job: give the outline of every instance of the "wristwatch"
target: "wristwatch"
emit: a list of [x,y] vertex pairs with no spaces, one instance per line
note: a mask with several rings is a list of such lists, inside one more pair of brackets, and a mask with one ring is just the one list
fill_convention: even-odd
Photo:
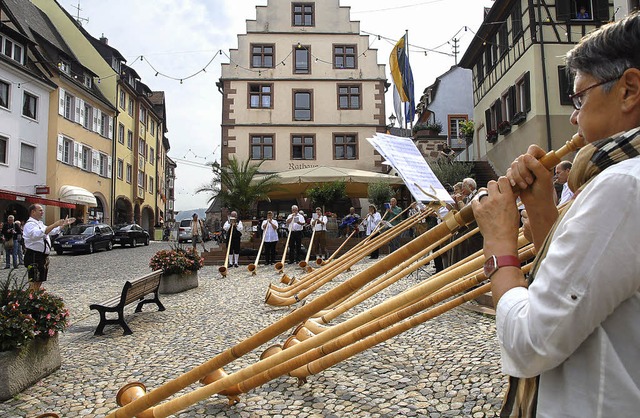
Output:
[[485,261],[483,269],[486,278],[490,278],[498,269],[502,267],[511,266],[521,268],[521,263],[518,257],[511,255],[497,256],[493,255]]

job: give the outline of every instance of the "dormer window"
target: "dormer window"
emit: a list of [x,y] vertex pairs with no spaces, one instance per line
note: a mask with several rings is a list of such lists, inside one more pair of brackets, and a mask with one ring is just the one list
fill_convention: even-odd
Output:
[[91,88],[92,88],[92,82],[93,80],[91,76],[85,73],[84,76],[84,81],[83,83],[86,87]]
[[69,75],[71,74],[71,68],[69,63],[63,60],[61,60],[58,64],[58,68],[63,72]]
[[24,50],[24,46],[20,44],[5,36],[0,36],[0,49],[1,53],[10,58],[16,61],[21,64],[23,64]]
[[111,67],[118,73],[120,73],[120,68],[121,64],[120,60],[115,57],[112,57],[112,62]]

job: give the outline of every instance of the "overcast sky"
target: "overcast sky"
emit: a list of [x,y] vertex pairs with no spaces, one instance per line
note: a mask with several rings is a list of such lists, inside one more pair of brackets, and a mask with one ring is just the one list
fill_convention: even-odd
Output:
[[[176,186],[176,210],[184,210],[207,207],[210,196],[193,192],[211,178],[210,169],[204,164],[220,159],[221,113],[222,96],[215,85],[220,76],[221,64],[228,61],[225,55],[219,55],[220,50],[228,55],[230,49],[237,48],[237,35],[246,32],[246,20],[256,18],[255,5],[267,5],[267,0],[57,0],[75,17],[78,13],[76,6],[81,5],[80,17],[89,20],[83,22],[84,27],[97,39],[104,33],[110,45],[118,50],[152,90],[163,90],[166,95],[168,137],[171,145],[169,156],[178,163]],[[370,36],[370,48],[378,51],[378,63],[386,65],[387,77],[390,81],[388,58],[394,42],[385,39],[398,40],[409,30],[410,60],[414,76],[416,102],[420,97],[424,89],[433,83],[437,76],[447,71],[454,63],[450,41],[454,36],[459,39],[460,58],[482,22],[483,9],[493,4],[492,0],[395,0],[341,0],[341,5],[351,7],[351,19],[360,21],[360,31],[382,36]],[[385,115],[394,114],[392,97],[387,95]],[[188,79],[186,78],[206,67],[206,71]],[[434,49],[439,53],[424,51]]]

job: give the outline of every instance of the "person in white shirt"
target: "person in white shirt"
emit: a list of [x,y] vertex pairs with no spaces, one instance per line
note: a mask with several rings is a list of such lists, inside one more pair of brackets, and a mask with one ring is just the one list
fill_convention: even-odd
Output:
[[273,217],[273,212],[268,210],[267,214],[267,218],[262,223],[261,228],[263,232],[264,236],[265,265],[270,265],[275,263],[276,253],[276,246],[279,239],[278,232],[278,223]]
[[[518,213],[512,186],[517,185],[526,210],[534,244],[541,259],[529,284],[518,266],[508,264],[495,270],[490,276],[496,312],[496,328],[501,348],[502,370],[520,380],[539,376],[537,396],[531,398],[529,412],[539,417],[637,417],[640,404],[640,370],[638,366],[640,337],[640,259],[634,249],[638,247],[640,187],[640,73],[640,14],[636,13],[599,28],[585,37],[566,56],[567,69],[574,75],[573,113],[570,120],[587,144],[575,157],[569,182],[576,195],[565,212],[559,213],[554,204],[551,173],[537,160],[546,153],[534,144],[512,163],[506,176],[488,184],[488,196],[473,201],[474,214],[483,235],[485,256],[516,256],[516,237],[518,233]],[[505,414],[511,413],[523,406],[507,397]]]
[[206,249],[204,245],[204,229],[205,227],[202,221],[198,217],[198,216],[195,212],[192,216],[191,229],[192,245],[195,250],[198,242],[202,243],[203,250],[206,252]]
[[301,254],[301,246],[303,230],[305,223],[304,215],[299,214],[299,210],[297,205],[293,205],[291,209],[292,213],[287,216],[286,223],[291,232],[289,242],[289,264],[298,263],[303,256]]
[[[238,268],[239,256],[241,248],[241,237],[244,230],[243,224],[239,219],[236,211],[232,211],[229,216],[222,229],[226,232],[226,242],[227,246],[230,246],[229,253],[229,265]],[[233,233],[230,232],[233,227]]]
[[555,167],[555,171],[556,183],[562,184],[562,191],[557,205],[560,206],[567,202],[573,198],[574,194],[569,187],[568,180],[572,164],[570,161],[562,161]]
[[314,243],[314,247],[317,260],[323,257],[328,258],[328,254],[326,246],[326,225],[328,220],[326,216],[322,214],[322,209],[318,206],[311,222],[312,229],[315,230]]
[[[381,215],[377,211],[376,205],[370,204],[368,210],[368,214],[364,222],[365,226],[365,230],[366,236],[371,236],[375,230],[377,235],[376,228],[381,220]],[[370,259],[377,259],[379,256],[379,249],[375,249],[370,255]],[[373,237],[369,238],[373,240]]]
[[26,250],[24,257],[25,265],[28,270],[28,276],[30,283],[30,288],[34,290],[40,289],[43,282],[47,280],[51,243],[50,234],[56,234],[60,232],[60,228],[74,223],[76,218],[70,218],[60,219],[47,227],[41,220],[44,215],[44,208],[39,204],[34,204],[29,207],[29,218],[25,224],[23,230],[23,237]]

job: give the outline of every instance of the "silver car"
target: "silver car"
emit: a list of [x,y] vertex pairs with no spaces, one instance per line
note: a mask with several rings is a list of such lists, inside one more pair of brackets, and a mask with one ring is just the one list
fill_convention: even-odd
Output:
[[181,220],[178,226],[178,242],[180,243],[190,241],[192,240],[191,231],[191,220],[189,219],[185,219]]

